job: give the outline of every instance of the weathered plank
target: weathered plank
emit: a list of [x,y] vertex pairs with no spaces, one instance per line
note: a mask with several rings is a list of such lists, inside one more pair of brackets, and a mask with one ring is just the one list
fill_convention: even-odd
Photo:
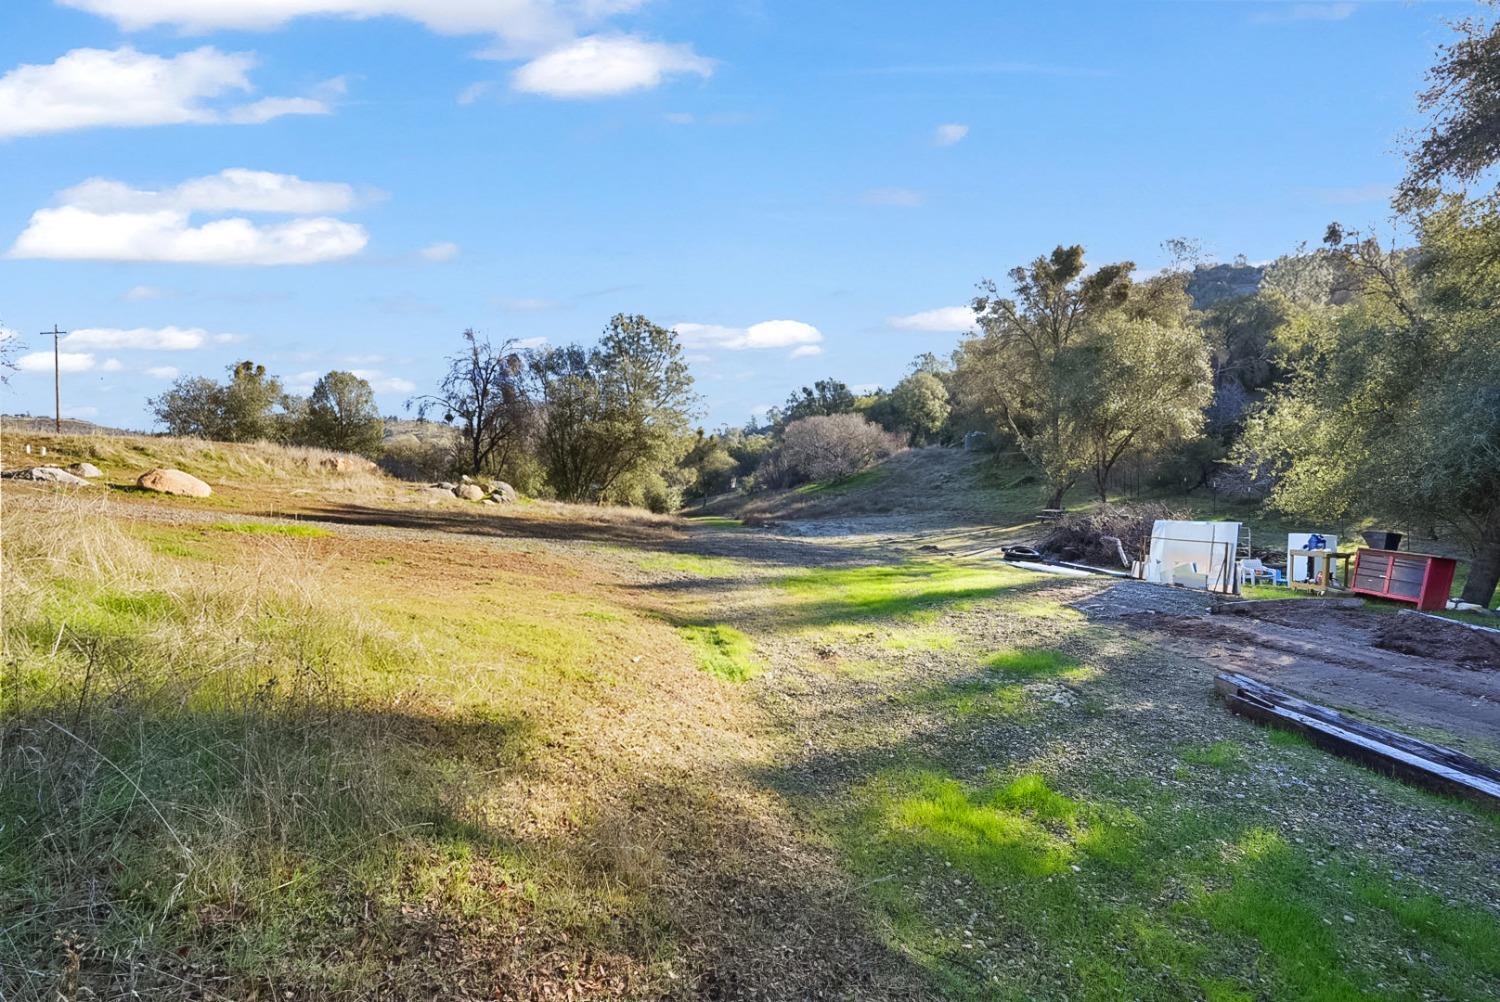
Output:
[[1223,673],[1216,676],[1215,687],[1231,710],[1254,720],[1302,734],[1316,746],[1427,789],[1461,797],[1500,811],[1500,770],[1462,753],[1349,717],[1334,710],[1301,700],[1260,680],[1236,673]]

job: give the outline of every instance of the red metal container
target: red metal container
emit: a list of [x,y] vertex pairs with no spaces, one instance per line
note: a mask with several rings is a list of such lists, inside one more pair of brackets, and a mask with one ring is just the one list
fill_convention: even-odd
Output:
[[1390,550],[1360,549],[1356,554],[1350,592],[1397,601],[1412,603],[1425,612],[1445,609],[1449,598],[1457,564],[1455,559],[1433,555]]

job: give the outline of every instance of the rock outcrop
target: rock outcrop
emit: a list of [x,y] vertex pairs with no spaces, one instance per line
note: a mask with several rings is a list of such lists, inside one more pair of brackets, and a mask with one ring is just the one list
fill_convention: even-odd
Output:
[[179,470],[168,468],[155,468],[142,475],[137,481],[137,485],[144,489],[156,492],[191,497],[209,497],[212,493],[210,486],[198,478]]

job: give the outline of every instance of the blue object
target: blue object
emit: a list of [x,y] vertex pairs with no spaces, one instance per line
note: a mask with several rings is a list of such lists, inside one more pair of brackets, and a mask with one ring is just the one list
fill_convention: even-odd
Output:
[[1309,537],[1303,548],[1307,550],[1327,550],[1327,541],[1321,534],[1309,534]]

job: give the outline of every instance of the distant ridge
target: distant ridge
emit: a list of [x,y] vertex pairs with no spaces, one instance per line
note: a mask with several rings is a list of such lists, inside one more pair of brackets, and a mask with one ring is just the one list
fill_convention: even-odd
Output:
[[[49,432],[54,430],[54,419],[50,417],[29,415],[15,415],[5,414],[0,416],[0,432]],[[150,432],[116,428],[78,419],[66,418],[61,421],[61,430],[64,434],[79,435],[117,435],[148,436]]]
[[1257,294],[1266,271],[1265,265],[1233,264],[1196,265],[1186,287],[1196,309],[1203,309],[1222,301]]

